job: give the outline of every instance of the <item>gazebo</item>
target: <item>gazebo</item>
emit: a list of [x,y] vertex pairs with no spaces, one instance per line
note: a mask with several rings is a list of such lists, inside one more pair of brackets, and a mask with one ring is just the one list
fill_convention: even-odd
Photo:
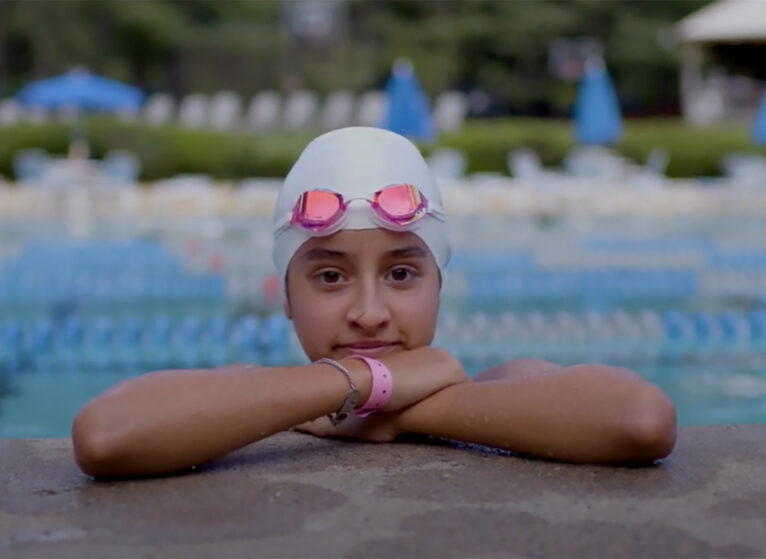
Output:
[[[678,23],[676,29],[682,48],[681,99],[684,117],[689,121],[703,124],[722,120],[751,118],[761,96],[762,80],[766,79],[766,16],[766,0],[718,0],[691,14]],[[713,61],[712,67],[706,62]]]

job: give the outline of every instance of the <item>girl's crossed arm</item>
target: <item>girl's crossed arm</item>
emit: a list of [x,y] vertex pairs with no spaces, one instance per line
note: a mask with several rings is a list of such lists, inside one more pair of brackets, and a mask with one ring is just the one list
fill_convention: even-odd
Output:
[[395,421],[399,431],[421,433],[494,446],[538,457],[575,462],[604,463],[647,463],[667,456],[674,447],[676,435],[676,417],[674,405],[663,391],[629,370],[601,365],[579,365],[564,367],[543,361],[519,359],[481,373],[474,382],[448,387],[396,415]]
[[402,433],[429,435],[482,444],[537,457],[574,462],[613,464],[628,463],[650,463],[669,454],[674,447],[676,434],[675,408],[670,400],[660,389],[628,370],[600,365],[580,365],[565,367],[541,360],[515,360],[482,372],[472,382],[450,386],[399,412],[378,414],[364,420],[355,418],[334,427],[324,418],[301,425],[299,429],[320,436],[351,438],[382,442],[394,441]]
[[[75,418],[72,435],[76,460],[85,473],[96,476],[131,476],[169,473],[215,458],[278,432],[339,410],[349,390],[349,384],[343,374],[330,364],[312,364],[298,367],[258,367],[246,365],[233,365],[215,369],[162,371],[148,374],[120,383],[86,405]],[[461,366],[446,351],[425,347],[389,356],[386,360],[394,378],[394,389],[387,410],[402,409],[448,386],[468,380]],[[371,376],[365,364],[355,359],[343,359],[343,363],[350,371],[360,392],[359,402],[364,402],[370,394]]]

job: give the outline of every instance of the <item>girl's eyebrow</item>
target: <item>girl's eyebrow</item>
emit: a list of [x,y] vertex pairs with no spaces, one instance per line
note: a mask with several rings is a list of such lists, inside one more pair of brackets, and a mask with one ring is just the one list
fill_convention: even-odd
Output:
[[[334,259],[343,259],[349,257],[346,252],[317,247],[309,250],[301,256],[307,261]],[[409,246],[386,252],[385,256],[389,258],[426,258],[427,254],[425,250],[417,246]]]
[[420,247],[416,246],[410,246],[386,252],[386,255],[393,258],[410,258],[408,257],[426,258],[427,254],[425,250]]
[[303,258],[309,261],[315,260],[334,259],[341,259],[347,257],[346,253],[341,251],[333,250],[322,248],[314,248],[304,253]]

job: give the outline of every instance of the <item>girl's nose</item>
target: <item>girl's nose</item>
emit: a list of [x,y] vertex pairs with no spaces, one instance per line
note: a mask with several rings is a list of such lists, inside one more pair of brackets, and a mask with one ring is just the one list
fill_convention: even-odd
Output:
[[388,306],[376,286],[361,286],[356,294],[354,302],[349,308],[347,315],[349,321],[366,332],[374,332],[387,325],[391,317]]

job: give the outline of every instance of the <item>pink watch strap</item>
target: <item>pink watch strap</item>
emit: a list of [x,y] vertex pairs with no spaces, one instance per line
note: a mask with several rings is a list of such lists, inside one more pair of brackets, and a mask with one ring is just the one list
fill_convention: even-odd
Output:
[[357,416],[364,417],[381,410],[389,401],[391,397],[393,380],[390,370],[380,361],[359,355],[352,355],[351,357],[363,360],[369,367],[372,373],[372,383],[370,395],[367,401],[355,412]]

